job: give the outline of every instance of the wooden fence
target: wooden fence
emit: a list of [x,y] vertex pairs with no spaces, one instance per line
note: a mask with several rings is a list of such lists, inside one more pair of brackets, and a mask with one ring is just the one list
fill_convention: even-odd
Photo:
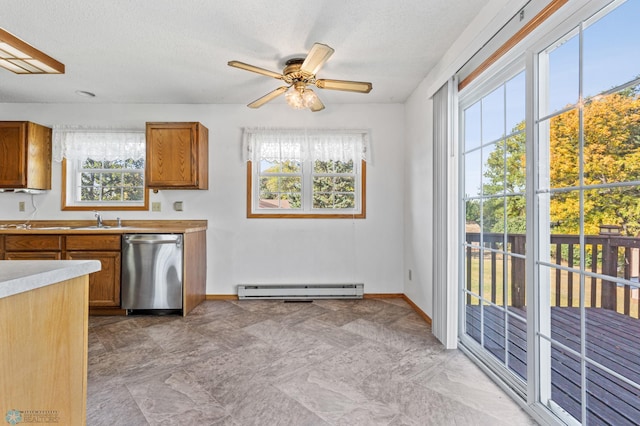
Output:
[[[507,234],[506,239],[507,248],[503,234],[495,233],[485,233],[482,240],[484,248],[490,248],[498,251],[484,250],[483,255],[483,268],[478,268],[477,275],[483,269],[489,268],[490,300],[495,304],[499,294],[499,290],[502,284],[509,283],[509,306],[524,308],[526,304],[525,259],[515,256],[508,256],[508,277],[503,277],[503,283],[498,282],[500,275],[498,269],[504,256],[500,252],[525,255],[526,238],[524,234]],[[637,281],[640,274],[640,238],[611,235],[587,235],[585,239],[585,269],[602,275]],[[638,286],[623,285],[593,277],[585,277],[585,307],[600,307],[636,317],[640,311],[640,301]],[[552,306],[579,306],[578,274],[555,268],[551,275],[553,299],[550,301]],[[580,261],[579,235],[550,235],[550,262],[567,267],[579,269]],[[480,233],[466,233],[466,241],[471,245],[466,247],[466,287],[471,290],[474,279],[471,258],[480,256]]]

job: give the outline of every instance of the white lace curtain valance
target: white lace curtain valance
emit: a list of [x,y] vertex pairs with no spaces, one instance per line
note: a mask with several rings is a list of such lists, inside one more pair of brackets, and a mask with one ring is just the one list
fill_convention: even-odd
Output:
[[367,160],[369,148],[369,136],[367,131],[355,130],[313,130],[271,129],[267,130],[245,129],[243,139],[243,156],[245,161],[251,161],[255,162],[263,160],[272,161],[299,161],[314,160],[327,161],[331,160],[345,162],[352,161]]
[[63,158],[71,160],[91,158],[100,160],[133,159],[146,158],[145,131],[127,130],[95,129],[60,127],[53,127],[53,160],[61,162]]

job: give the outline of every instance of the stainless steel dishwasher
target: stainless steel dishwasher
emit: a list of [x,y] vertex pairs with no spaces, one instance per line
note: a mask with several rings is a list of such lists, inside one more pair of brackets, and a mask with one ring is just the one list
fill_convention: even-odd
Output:
[[175,234],[124,234],[122,238],[122,255],[121,308],[129,310],[182,310],[183,265],[183,236]]

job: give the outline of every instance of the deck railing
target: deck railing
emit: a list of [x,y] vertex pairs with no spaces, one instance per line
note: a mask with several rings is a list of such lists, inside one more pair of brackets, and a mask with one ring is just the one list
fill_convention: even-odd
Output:
[[[485,248],[490,248],[498,251],[486,250],[483,256],[484,285],[490,284],[490,291],[485,296],[495,303],[501,298],[500,292],[503,284],[509,286],[509,296],[508,305],[519,308],[526,307],[525,269],[525,259],[517,256],[507,256],[507,276],[502,279],[502,251],[514,254],[524,255],[526,239],[525,234],[507,234],[506,239],[507,247],[503,248],[505,242],[503,233],[484,233],[482,241]],[[631,281],[637,281],[640,274],[640,238],[611,235],[586,235],[585,240],[585,269],[601,275],[622,278]],[[585,277],[585,307],[600,307],[638,318],[640,310],[640,297],[638,287],[626,284],[620,285],[614,282],[594,277]],[[579,279],[578,274],[554,267],[550,275],[551,293],[551,306],[579,306]],[[550,235],[550,262],[562,266],[571,268],[580,266],[579,235]],[[472,289],[473,283],[478,281],[480,269],[473,271],[471,258],[480,256],[480,233],[466,233],[467,245],[466,281],[467,289]]]

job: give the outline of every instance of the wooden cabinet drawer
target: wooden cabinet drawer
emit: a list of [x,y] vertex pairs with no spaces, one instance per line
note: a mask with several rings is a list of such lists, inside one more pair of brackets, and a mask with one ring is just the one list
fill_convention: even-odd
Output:
[[36,252],[7,252],[5,255],[5,260],[61,260],[61,252],[56,252],[38,251]]
[[67,251],[86,250],[86,251],[99,250],[121,250],[121,239],[120,235],[68,235],[66,238],[66,242],[65,246]]
[[57,235],[7,235],[5,238],[5,249],[7,252],[14,251],[57,251],[61,250],[61,237]]

